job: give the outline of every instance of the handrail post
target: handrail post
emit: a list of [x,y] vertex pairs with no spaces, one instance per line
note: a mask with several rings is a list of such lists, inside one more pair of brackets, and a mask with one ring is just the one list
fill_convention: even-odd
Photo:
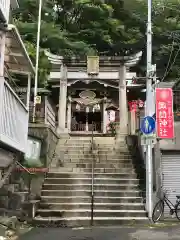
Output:
[[93,121],[92,124],[92,137],[91,142],[92,140],[91,144],[92,158],[92,164],[91,179],[91,226],[93,226],[94,222],[94,217],[93,219],[94,215],[94,146],[93,131]]
[[25,170],[26,173],[28,173],[28,200],[30,200],[31,190],[31,183],[32,179],[31,176],[35,174],[33,173],[31,173],[27,168],[23,166],[20,162],[16,161],[16,163],[15,161],[16,165],[20,166],[21,168]]
[[30,200],[31,194],[31,182],[32,178],[31,180],[31,174],[28,174],[28,200]]

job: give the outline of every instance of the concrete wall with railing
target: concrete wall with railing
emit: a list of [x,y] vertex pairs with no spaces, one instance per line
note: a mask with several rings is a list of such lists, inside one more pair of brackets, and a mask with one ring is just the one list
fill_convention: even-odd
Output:
[[0,0],[0,11],[1,19],[4,20],[7,24],[9,19],[10,5],[10,0]]
[[[41,103],[36,105],[36,114],[34,124],[38,124],[39,127],[41,125],[39,124],[45,125],[49,127],[54,131],[56,131],[56,111],[55,106],[49,97],[47,96],[42,95],[41,98]],[[29,123],[33,123],[33,102],[30,102],[29,117]]]
[[0,79],[0,141],[4,144],[8,146],[21,152],[25,152],[26,150],[27,141],[28,127],[28,111],[26,107],[14,91],[2,76]]

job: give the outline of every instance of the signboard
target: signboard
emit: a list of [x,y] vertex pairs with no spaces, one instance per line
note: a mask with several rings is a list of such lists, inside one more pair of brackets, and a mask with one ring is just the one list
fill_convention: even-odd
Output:
[[173,93],[171,88],[156,88],[156,115],[157,133],[157,138],[166,139],[170,139],[174,138],[174,125],[173,106]]
[[41,104],[41,96],[36,96],[36,100],[35,98],[36,104]]
[[147,117],[144,117],[141,123],[141,132],[146,135],[152,134],[155,130],[155,126],[156,126],[155,120],[154,118],[150,116],[145,116]]
[[99,56],[87,56],[87,73],[90,74],[98,74],[99,72]]

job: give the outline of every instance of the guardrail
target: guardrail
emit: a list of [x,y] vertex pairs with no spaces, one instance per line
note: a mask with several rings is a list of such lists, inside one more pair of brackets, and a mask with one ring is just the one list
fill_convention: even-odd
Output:
[[1,96],[0,103],[0,141],[9,146],[19,151],[24,152],[26,151],[27,144],[28,128],[28,111],[26,107],[23,103],[18,96],[10,86],[4,79],[5,78],[1,78],[0,85],[0,98]]
[[9,19],[10,4],[10,0],[0,0],[0,10],[3,17],[3,21],[4,19],[7,24]]

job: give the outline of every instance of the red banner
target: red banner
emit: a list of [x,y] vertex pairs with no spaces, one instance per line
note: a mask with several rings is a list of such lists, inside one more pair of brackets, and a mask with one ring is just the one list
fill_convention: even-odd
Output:
[[173,93],[171,88],[157,88],[156,91],[156,122],[157,134],[157,138],[166,139],[170,139],[174,138],[174,124],[173,105]]

